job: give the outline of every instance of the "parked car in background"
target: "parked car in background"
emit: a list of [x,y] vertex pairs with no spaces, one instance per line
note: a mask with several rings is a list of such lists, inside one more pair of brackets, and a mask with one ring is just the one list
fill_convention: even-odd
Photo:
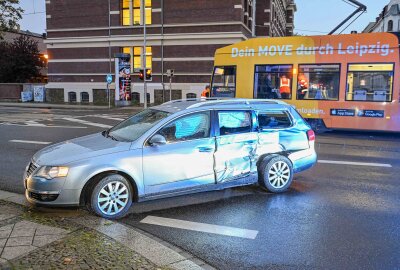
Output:
[[224,100],[210,99],[174,100],[173,101],[141,111],[110,129],[96,134],[70,140],[47,147],[36,153],[27,167],[24,177],[27,200],[33,204],[63,206],[86,205],[97,215],[111,219],[119,218],[125,215],[133,202],[162,198],[197,192],[215,190],[257,183],[272,192],[282,192],[288,189],[292,182],[294,174],[312,167],[316,162],[317,157],[314,147],[315,136],[310,127],[294,108],[281,101],[271,100],[231,99]]

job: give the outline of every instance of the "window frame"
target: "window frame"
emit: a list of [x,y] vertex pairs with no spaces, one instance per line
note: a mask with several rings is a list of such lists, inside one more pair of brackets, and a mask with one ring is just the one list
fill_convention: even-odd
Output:
[[[213,118],[214,118],[214,133],[216,137],[228,136],[232,136],[237,135],[248,133],[255,132],[255,126],[253,112],[251,109],[228,109],[224,110],[216,110]],[[229,134],[222,135],[221,136],[220,131],[219,112],[245,112],[249,113],[250,117],[250,124],[251,124],[249,132],[245,132]]]
[[[129,7],[127,7],[127,8],[123,6],[124,0],[120,0],[120,25],[123,26],[141,26],[145,24],[150,26],[153,22],[152,17],[153,4],[152,0],[150,0],[150,4],[148,6],[146,0],[144,0],[144,18],[142,18],[142,8],[140,4],[139,7],[135,7],[134,2],[136,0],[128,0],[129,2]],[[125,11],[128,10],[129,16],[128,21],[129,19],[129,24],[124,24],[124,11]],[[135,19],[134,21],[135,15],[135,10],[139,10],[139,23],[135,23]],[[149,17],[149,23],[147,23],[147,17]],[[147,16],[147,11],[149,14],[149,16]]]
[[339,65],[339,81],[338,83],[339,87],[338,91],[338,95],[337,99],[298,99],[298,89],[295,89],[296,93],[296,98],[295,100],[301,101],[305,100],[306,102],[307,100],[314,101],[339,101],[341,96],[340,94],[341,86],[341,81],[342,83],[341,77],[342,67],[342,63],[329,63],[323,62],[325,63],[298,63],[297,66],[297,75],[296,73],[297,85],[298,83],[298,77],[300,73],[300,66],[303,65]]
[[[253,89],[253,99],[258,99],[256,96],[255,86],[256,80],[256,75],[259,74],[278,74],[275,72],[258,72],[256,71],[257,67],[264,66],[291,66],[291,70],[290,87],[290,93],[291,97],[287,99],[282,98],[278,98],[275,100],[281,100],[285,101],[289,100],[293,100],[293,77],[293,69],[295,68],[295,64],[294,63],[284,64],[280,63],[282,64],[255,64],[254,66],[254,70]],[[297,95],[297,88],[296,90],[296,97]],[[278,90],[280,90],[279,87]]]
[[[267,109],[265,110],[259,110],[256,112],[256,116],[258,129],[259,132],[262,132],[266,130],[284,130],[293,127],[295,123],[292,114],[286,109]],[[274,128],[267,128],[263,129],[260,125],[259,119],[259,115],[262,114],[272,113],[273,112],[281,112],[287,115],[288,118],[290,122],[290,125],[286,127]]]
[[237,65],[227,65],[225,66],[214,66],[213,69],[211,84],[210,95],[210,97],[214,97],[213,93],[214,81],[216,68],[224,68],[224,71],[226,67],[234,67],[235,71],[234,91],[234,98],[236,97],[237,87]]
[[161,127],[157,128],[156,131],[152,132],[152,134],[145,139],[143,146],[146,147],[152,147],[149,143],[150,139],[155,135],[157,134],[164,128],[175,121],[180,119],[181,118],[194,114],[203,113],[208,113],[209,115],[209,133],[208,137],[193,139],[188,140],[176,141],[165,144],[166,145],[171,145],[184,142],[188,142],[197,140],[208,139],[212,138],[214,133],[213,117],[213,113],[212,110],[207,109],[205,110],[190,112],[188,112],[184,114],[178,115],[164,123]]
[[[370,103],[385,102],[391,102],[393,101],[394,89],[394,79],[395,75],[396,63],[394,62],[349,62],[347,63],[346,78],[346,82],[344,94],[345,94],[345,102],[366,102]],[[376,65],[379,64],[392,64],[393,66],[393,71],[392,69],[393,75],[393,81],[391,89],[389,92],[390,92],[390,100],[388,101],[383,101],[363,100],[353,100],[355,99],[349,100],[347,99],[348,87],[348,82],[349,66],[352,65]]]
[[[142,54],[137,55],[136,53],[135,55],[135,48],[139,48],[141,53],[142,49],[143,51],[143,47],[139,46],[123,46],[125,47],[121,47],[121,52],[125,54],[124,49],[129,49],[130,58],[131,72],[131,73],[135,73],[135,59],[139,59],[140,61],[140,67],[136,67],[136,69],[140,69],[143,61]],[[146,46],[146,61],[147,69],[152,69],[153,67],[153,46]],[[147,54],[147,49],[150,49],[150,54]],[[150,61],[147,61],[147,58],[150,58]]]

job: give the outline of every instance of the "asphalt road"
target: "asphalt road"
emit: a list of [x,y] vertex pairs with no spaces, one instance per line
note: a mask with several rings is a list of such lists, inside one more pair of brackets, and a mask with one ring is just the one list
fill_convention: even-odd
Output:
[[[136,204],[131,208],[131,215],[120,221],[150,233],[185,250],[219,269],[399,269],[400,265],[400,189],[398,172],[400,165],[400,135],[394,134],[343,132],[333,132],[317,136],[316,147],[320,160],[328,163],[319,163],[312,169],[296,176],[289,191],[282,194],[270,194],[255,186],[231,189],[218,192],[211,192]],[[14,140],[27,140],[53,143],[103,130],[103,125],[112,125],[131,113],[125,110],[111,111],[78,111],[0,108],[0,189],[23,193],[22,178],[23,170],[33,153],[46,145],[10,142]],[[252,239],[239,236],[227,236],[222,233],[234,233],[238,230],[256,232],[256,236]],[[149,219],[168,218],[169,225],[153,225],[144,222]],[[214,233],[204,232],[206,225],[214,226]],[[177,228],[186,222],[192,222],[187,229]]]

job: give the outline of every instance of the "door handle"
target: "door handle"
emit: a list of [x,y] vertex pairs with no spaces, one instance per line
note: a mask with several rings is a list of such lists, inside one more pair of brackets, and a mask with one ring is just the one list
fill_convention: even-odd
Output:
[[256,140],[247,140],[249,141],[244,141],[244,144],[247,145],[251,145],[256,143]]
[[199,152],[213,152],[214,150],[214,148],[210,147],[199,147],[197,148]]

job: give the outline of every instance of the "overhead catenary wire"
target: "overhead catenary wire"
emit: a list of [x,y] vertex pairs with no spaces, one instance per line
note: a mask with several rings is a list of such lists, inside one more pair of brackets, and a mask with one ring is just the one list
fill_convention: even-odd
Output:
[[362,12],[354,19],[340,32],[338,33],[340,34],[344,31],[355,21],[363,14],[366,13],[364,12],[366,11]]

